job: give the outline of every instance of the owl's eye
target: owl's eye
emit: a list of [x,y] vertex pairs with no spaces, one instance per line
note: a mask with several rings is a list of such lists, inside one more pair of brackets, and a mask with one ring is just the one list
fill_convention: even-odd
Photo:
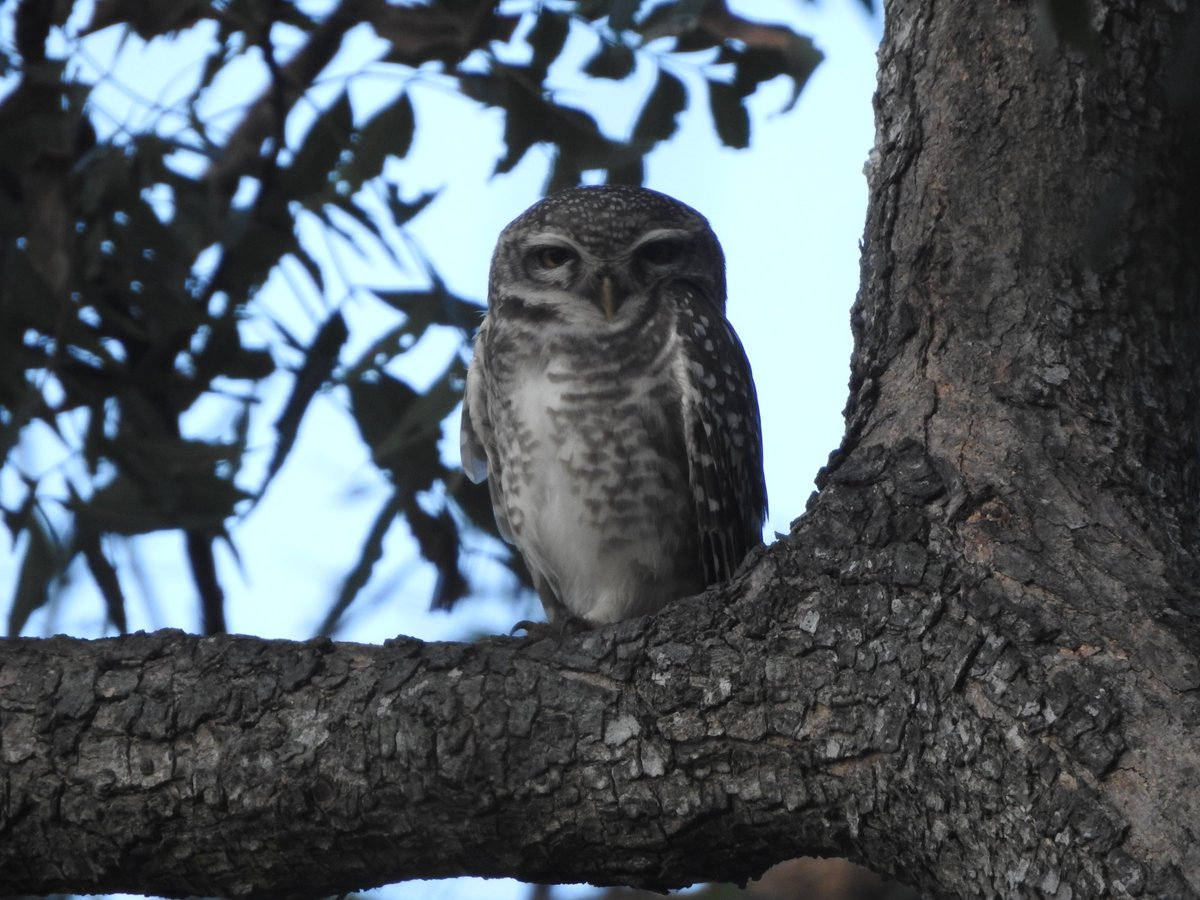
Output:
[[549,270],[558,268],[570,262],[575,256],[574,252],[568,248],[556,245],[547,245],[534,250],[533,257],[537,264],[543,269]]
[[637,255],[641,260],[656,265],[666,265],[678,259],[682,252],[683,247],[680,241],[673,239],[662,239],[648,242],[637,249]]

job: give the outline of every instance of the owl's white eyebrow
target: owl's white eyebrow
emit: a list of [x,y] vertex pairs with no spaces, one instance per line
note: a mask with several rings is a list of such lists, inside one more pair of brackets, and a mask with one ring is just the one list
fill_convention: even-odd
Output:
[[690,238],[692,233],[686,229],[670,228],[660,228],[651,230],[642,235],[634,245],[633,249],[636,249],[647,244],[663,240],[680,240]]
[[578,244],[569,238],[557,232],[538,232],[530,235],[524,242],[526,246],[539,246],[554,245],[561,246],[576,250],[580,250]]

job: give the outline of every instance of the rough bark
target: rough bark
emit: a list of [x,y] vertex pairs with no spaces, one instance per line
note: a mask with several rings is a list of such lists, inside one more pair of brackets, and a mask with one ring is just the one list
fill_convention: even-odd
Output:
[[1200,896],[1200,857],[1194,823],[1200,763],[1200,601],[1196,586],[1198,284],[1194,115],[1195,27],[1167,3],[1094,3],[1102,54],[1095,62],[1055,45],[1030,4],[960,5],[898,0],[887,5],[870,197],[846,437],[793,534],[756,557],[729,586],[660,614],[560,641],[362,646],[160,634],[99,641],[8,641],[0,651],[0,885],[12,892],[127,890],[160,893],[312,897],[405,878],[468,874],[670,887],[705,879],[741,880],[798,853],[839,853],[916,884],[926,896]]

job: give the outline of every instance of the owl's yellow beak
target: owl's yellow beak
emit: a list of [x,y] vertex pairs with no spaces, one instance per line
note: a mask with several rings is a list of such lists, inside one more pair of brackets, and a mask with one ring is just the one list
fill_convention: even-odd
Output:
[[600,291],[601,307],[605,315],[606,320],[612,320],[617,307],[615,292],[615,286],[612,278],[606,275],[601,278],[600,283]]

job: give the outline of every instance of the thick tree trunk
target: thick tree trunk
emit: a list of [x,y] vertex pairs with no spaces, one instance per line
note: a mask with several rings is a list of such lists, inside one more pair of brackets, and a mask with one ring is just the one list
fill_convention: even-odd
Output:
[[0,886],[11,892],[125,890],[164,893],[311,897],[404,878],[468,874],[674,886],[705,879],[741,880],[798,853],[839,853],[916,884],[926,896],[1200,896],[1200,858],[1192,810],[1200,804],[1200,597],[1195,586],[1200,426],[1194,386],[1200,349],[1195,178],[1200,147],[1180,122],[1195,116],[1196,28],[1165,3],[1107,2],[1097,16],[1102,52],[1096,62],[1057,47],[1028,4],[960,5],[898,0],[888,4],[867,228],[846,441],[822,477],[822,489],[790,537],[757,557],[730,586],[657,615],[561,641],[369,647],[162,634],[101,641],[8,641],[0,651]]

